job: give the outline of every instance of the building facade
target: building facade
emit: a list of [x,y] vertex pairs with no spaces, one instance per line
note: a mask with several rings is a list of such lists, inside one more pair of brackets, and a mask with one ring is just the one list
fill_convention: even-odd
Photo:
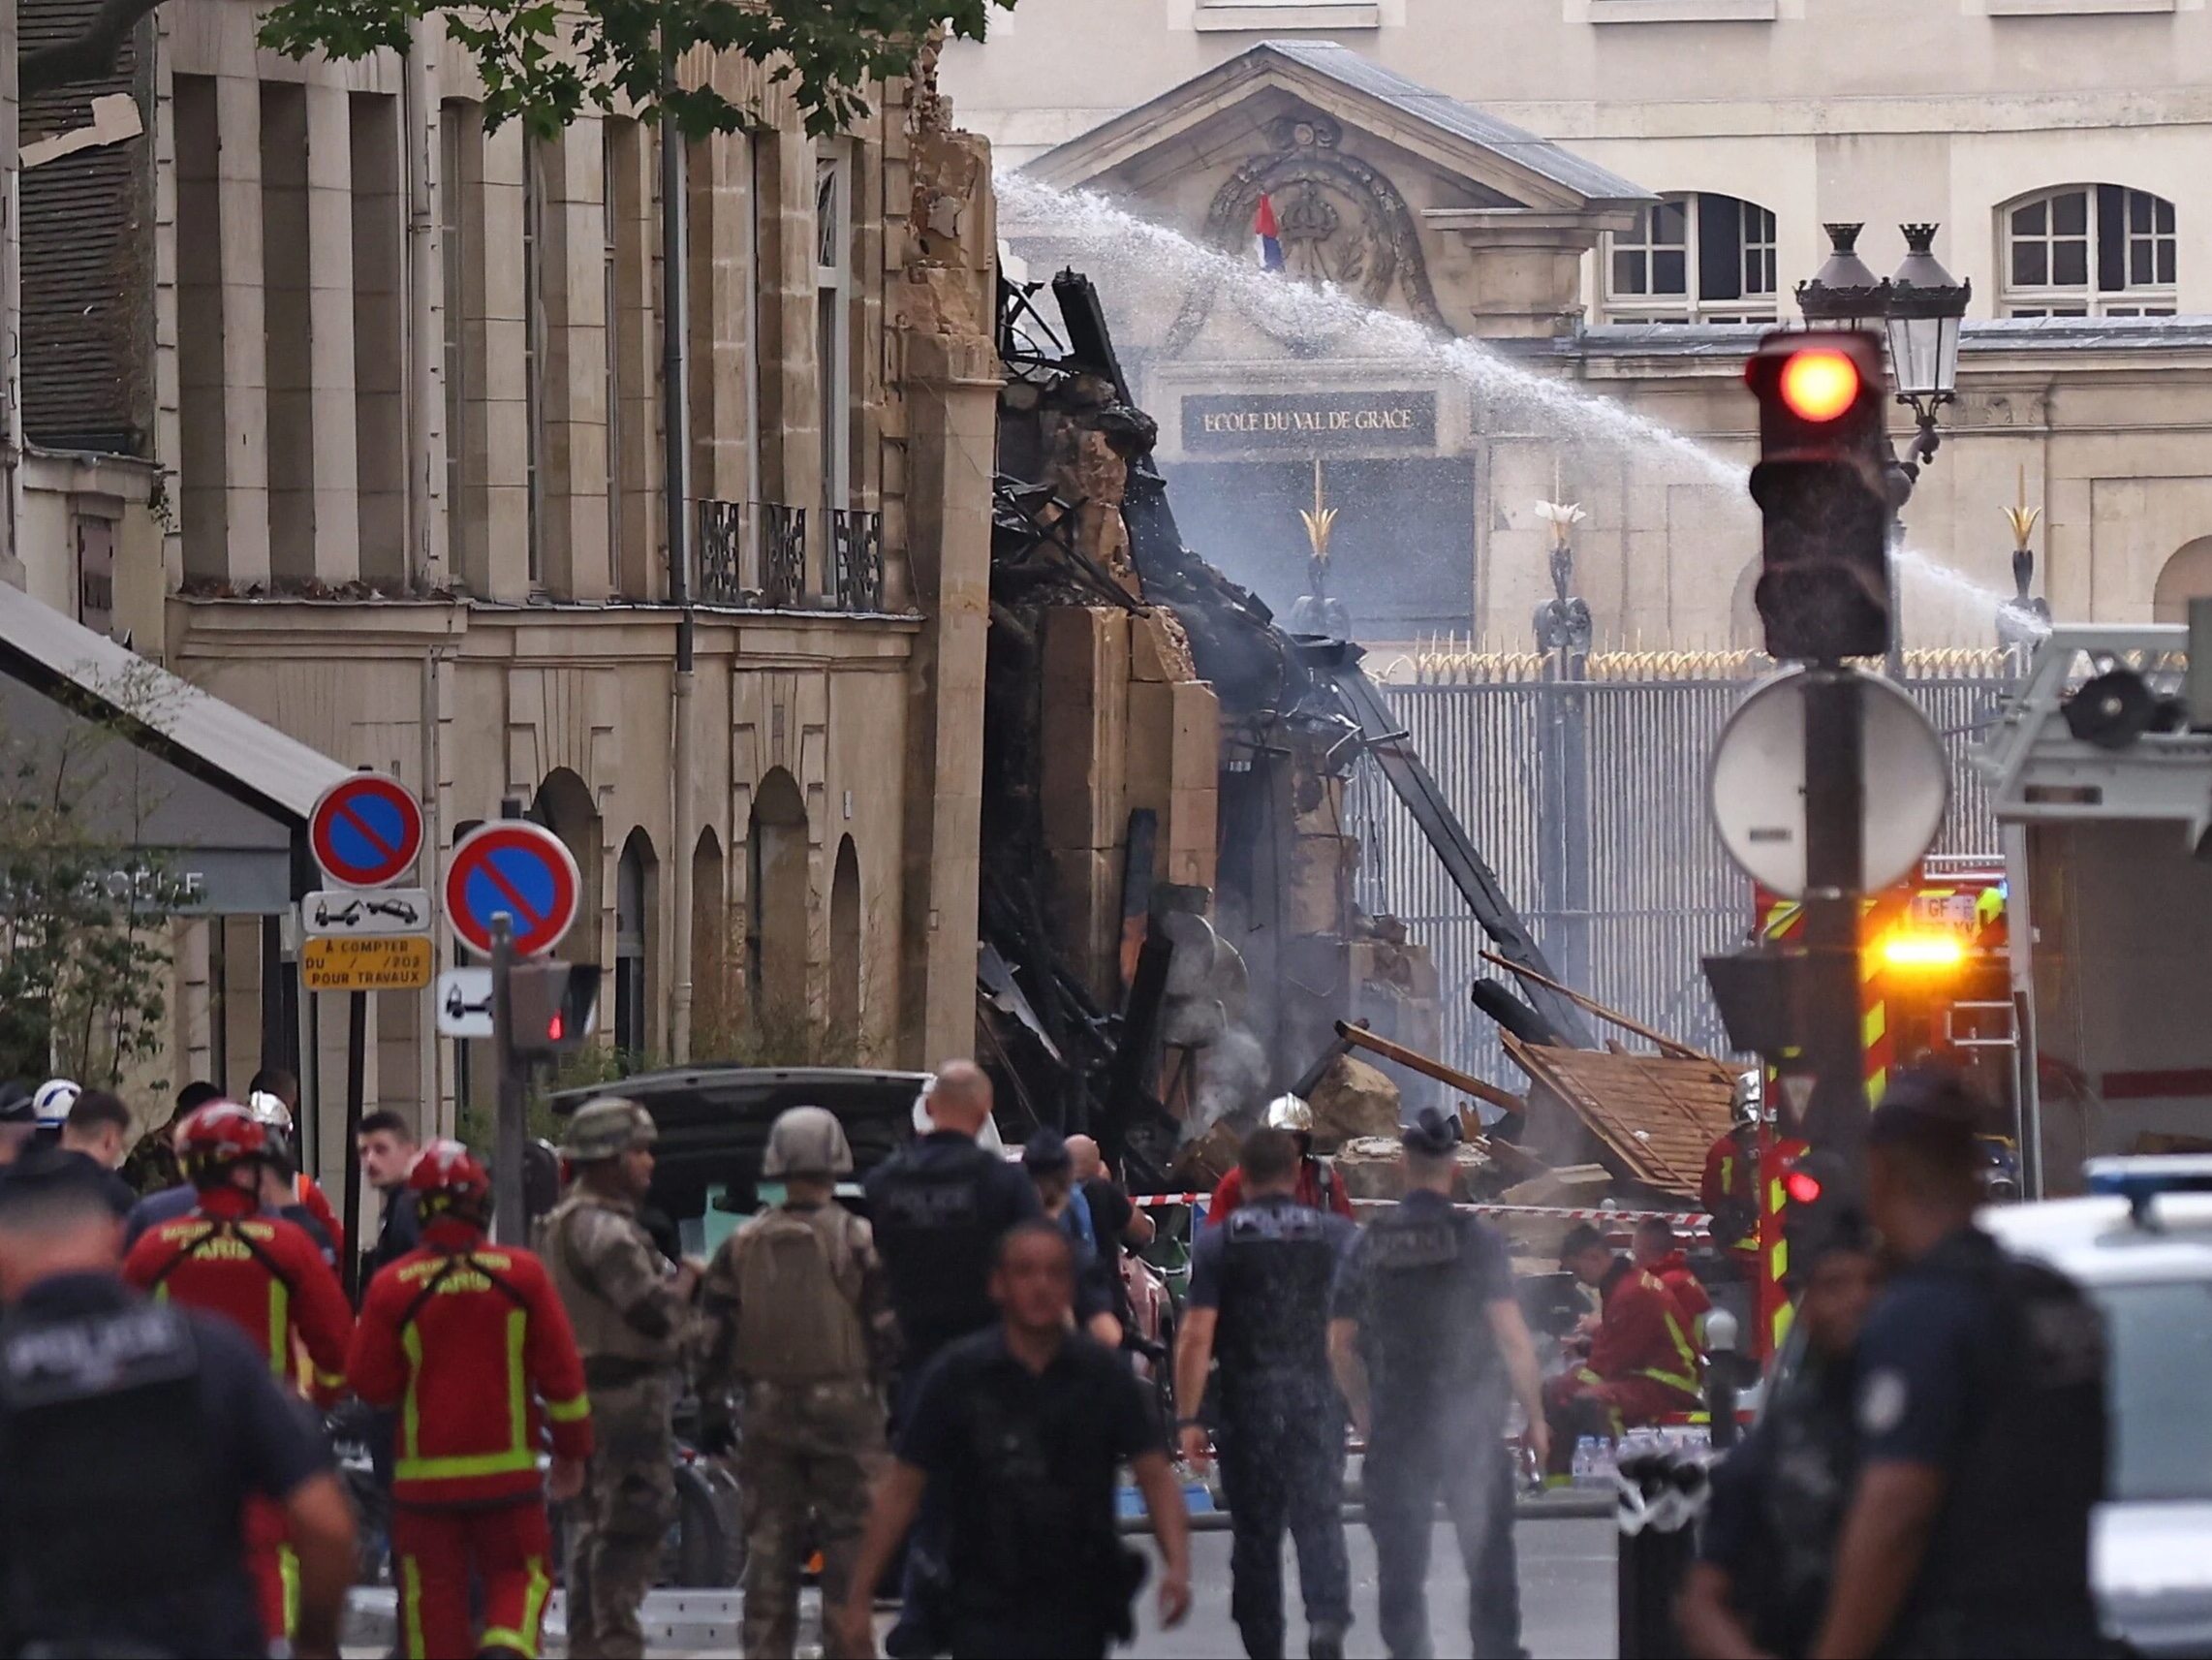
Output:
[[[23,114],[22,362],[11,574],[37,598],[341,762],[396,774],[423,802],[433,904],[443,851],[476,823],[520,811],[555,829],[582,869],[582,914],[563,955],[602,963],[601,1037],[636,1060],[745,1056],[922,1064],[972,1041],[982,631],[995,390],[989,161],[925,81],[880,86],[859,127],[820,141],[754,65],[698,56],[682,66],[756,113],[750,130],[682,146],[680,585],[670,556],[661,133],[635,118],[584,116],[554,140],[485,128],[471,61],[427,23],[408,55],[297,64],[258,49],[252,7],[172,0],[140,29],[113,82],[36,99]],[[296,1058],[327,1081],[344,1078],[343,1013],[296,1009],[290,924],[239,917],[181,924],[174,1081],[214,1076],[235,1088],[264,1061]],[[486,1082],[433,1027],[430,993],[372,994],[365,1098],[444,1126]]]
[[[984,44],[952,48],[947,81],[1003,159],[1047,189],[1009,191],[1009,233],[1035,263],[1072,250],[1112,265],[1096,209],[1050,194],[1080,189],[1248,264],[1256,198],[1266,187],[1287,274],[1448,337],[1502,343],[1505,367],[1470,352],[1445,359],[1373,330],[1354,348],[1250,326],[1251,304],[1216,306],[1197,330],[1148,326],[1189,314],[1181,294],[1151,292],[1119,322],[1142,341],[1167,460],[1187,468],[1180,512],[1224,540],[1267,539],[1224,560],[1281,611],[1298,594],[1310,552],[1297,514],[1320,499],[1339,507],[1337,573],[1363,639],[1394,643],[1457,631],[1508,647],[1533,644],[1532,611],[1553,592],[1549,501],[1578,507],[1573,578],[1606,643],[1706,647],[1756,642],[1748,581],[1757,527],[1740,488],[1754,423],[1736,376],[1760,327],[1796,317],[1791,291],[1827,257],[1826,222],[1865,223],[1860,249],[1879,273],[1903,257],[1900,223],[1939,223],[1938,256],[1973,286],[1958,404],[1945,412],[1946,443],[1908,508],[1904,608],[1912,644],[1988,643],[1995,606],[2015,591],[2006,508],[2036,509],[2038,571],[2059,614],[2126,620],[2174,614],[2187,593],[2212,590],[2202,314],[2212,310],[2212,211],[2194,183],[2212,137],[2212,101],[2188,67],[2209,25],[2189,0],[1963,0],[1843,9],[1809,0],[1510,0],[1478,9],[1426,0],[1280,5],[1189,0],[1027,0]],[[1409,570],[1404,494],[1377,463],[1436,462],[1411,531],[1431,555]],[[1658,423],[1661,433],[1512,383],[1508,367],[1549,377]],[[1377,392],[1418,394],[1410,426],[1361,435],[1361,403]],[[1162,290],[1224,286],[1220,274],[1156,258],[1129,264]],[[1262,423],[1257,433],[1187,421],[1188,394],[1262,401],[1209,412]],[[1354,570],[1364,519],[1377,608],[1362,620]],[[1610,178],[1579,199],[1544,188],[1543,171]],[[1294,443],[1303,419],[1349,423],[1304,453]],[[1209,470],[1268,460],[1281,476]]]

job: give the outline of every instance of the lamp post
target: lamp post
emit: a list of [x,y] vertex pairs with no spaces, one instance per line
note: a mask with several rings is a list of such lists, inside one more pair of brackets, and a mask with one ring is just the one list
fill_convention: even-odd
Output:
[[1931,253],[1936,223],[1901,225],[1908,257],[1891,277],[1878,280],[1854,250],[1861,224],[1836,223],[1824,226],[1831,239],[1831,255],[1812,278],[1798,285],[1795,298],[1808,324],[1869,330],[1879,322],[1885,330],[1896,399],[1915,410],[1916,434],[1903,458],[1891,454],[1886,480],[1891,508],[1889,592],[1890,637],[1887,666],[1892,678],[1902,676],[1902,620],[1894,555],[1902,541],[1901,511],[1913,492],[1922,465],[1932,458],[1940,443],[1936,412],[1955,399],[1960,327],[1971,296],[1971,282],[1955,282]]

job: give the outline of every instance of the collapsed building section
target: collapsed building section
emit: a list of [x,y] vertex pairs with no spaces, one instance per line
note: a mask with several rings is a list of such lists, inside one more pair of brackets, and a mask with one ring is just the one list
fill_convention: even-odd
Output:
[[[1009,1109],[1037,1122],[1088,1131],[1131,1157],[1134,1175],[1161,1179],[1209,1146],[1195,1175],[1218,1173],[1222,1151],[1274,1093],[1292,1088],[1312,1098],[1325,1143],[1394,1133],[1407,1101],[1450,1100],[1435,1079],[1377,1053],[1355,1059],[1337,1030],[1347,1021],[1417,1054],[1437,1049],[1439,988],[1431,960],[1393,919],[1366,916],[1354,897],[1358,846],[1347,828],[1346,794],[1355,765],[1372,753],[1395,785],[1442,801],[1358,668],[1357,647],[1279,628],[1267,608],[1183,545],[1151,454],[1158,430],[1131,400],[1089,281],[1065,272],[1050,287],[1002,284],[1001,348],[1009,376],[1001,402],[985,700],[980,1042]],[[1542,959],[1447,812],[1453,873],[1503,952],[1541,968]],[[1517,1024],[1550,1039],[1579,1028],[1573,1007],[1532,1008],[1508,995]]]

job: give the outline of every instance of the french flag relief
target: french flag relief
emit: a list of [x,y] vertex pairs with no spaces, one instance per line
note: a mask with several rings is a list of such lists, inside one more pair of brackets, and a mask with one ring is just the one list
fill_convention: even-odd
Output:
[[1253,226],[1255,250],[1260,266],[1266,270],[1281,270],[1285,265],[1280,239],[1278,224],[1270,197],[1263,193],[1259,200]]

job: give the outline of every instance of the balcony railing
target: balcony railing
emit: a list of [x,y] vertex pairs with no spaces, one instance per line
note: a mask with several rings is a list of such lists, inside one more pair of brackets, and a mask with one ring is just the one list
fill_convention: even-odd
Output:
[[885,599],[881,513],[830,510],[826,594],[813,595],[808,592],[807,509],[776,503],[743,503],[709,499],[697,503],[696,598],[702,604],[756,609],[831,609],[850,611],[881,611]]
[[881,513],[830,510],[832,567],[830,573],[832,596],[839,610],[861,611],[881,611],[883,601],[882,517]]

